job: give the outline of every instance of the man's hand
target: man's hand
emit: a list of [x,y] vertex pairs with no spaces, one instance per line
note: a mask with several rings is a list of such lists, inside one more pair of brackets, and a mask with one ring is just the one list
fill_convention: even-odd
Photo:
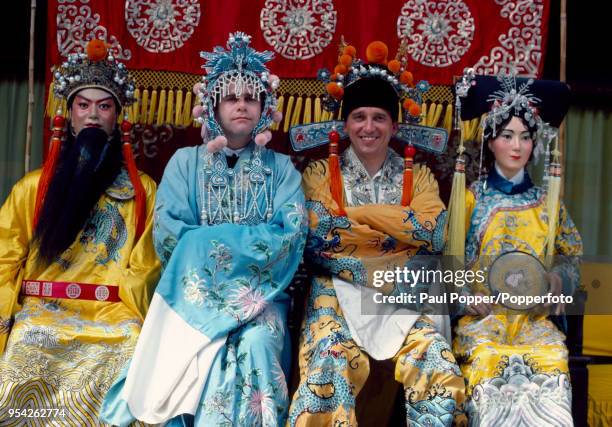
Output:
[[[492,304],[488,303],[482,303],[478,304],[467,304],[466,309],[468,314],[476,315],[484,317],[490,314],[492,309]],[[480,292],[473,295],[485,296]]]
[[[559,274],[554,272],[550,272],[546,275],[549,285],[549,292],[554,296],[560,296],[563,288],[562,280]],[[552,311],[554,315],[559,315],[564,314],[565,310],[565,303],[559,303],[555,305]],[[543,306],[550,307],[552,304],[548,303]]]

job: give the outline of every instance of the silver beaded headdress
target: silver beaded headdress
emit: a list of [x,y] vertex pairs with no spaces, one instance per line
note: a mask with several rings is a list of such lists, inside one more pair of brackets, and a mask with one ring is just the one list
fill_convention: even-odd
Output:
[[240,96],[246,91],[259,100],[261,96],[265,95],[261,117],[252,132],[253,137],[262,132],[271,125],[277,105],[277,100],[275,92],[279,85],[279,79],[271,74],[265,64],[273,58],[273,53],[269,51],[258,52],[249,46],[252,37],[242,32],[231,33],[227,42],[227,50],[220,46],[215,47],[212,52],[201,52],[200,55],[205,61],[204,67],[207,73],[202,79],[202,83],[196,86],[195,90],[200,102],[201,108],[195,109],[194,119],[206,127],[208,140],[224,134],[215,117],[215,108],[218,102],[230,92],[230,88],[234,89],[236,96]]
[[135,100],[134,96],[135,84],[124,64],[116,60],[108,50],[104,41],[100,40],[93,40],[88,43],[85,53],[71,53],[63,64],[53,71],[54,83],[53,89],[55,96],[69,100],[80,90],[90,88],[98,88],[109,92],[113,97],[120,107],[130,106]]

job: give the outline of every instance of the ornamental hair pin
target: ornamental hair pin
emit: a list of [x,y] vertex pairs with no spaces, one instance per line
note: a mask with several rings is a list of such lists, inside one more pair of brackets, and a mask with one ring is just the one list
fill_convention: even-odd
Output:
[[534,81],[533,79],[529,79],[517,87],[516,75],[500,74],[496,77],[500,84],[501,89],[494,91],[486,102],[492,102],[492,107],[483,123],[484,128],[490,128],[493,134],[496,134],[496,127],[513,115],[521,117],[532,127],[541,121],[536,106],[541,100],[532,94],[529,90]]
[[472,68],[465,68],[462,76],[460,80],[455,83],[455,91],[456,95],[455,100],[455,113],[454,130],[460,130],[461,112],[461,98],[465,98],[468,94],[470,88],[475,85],[475,70]]

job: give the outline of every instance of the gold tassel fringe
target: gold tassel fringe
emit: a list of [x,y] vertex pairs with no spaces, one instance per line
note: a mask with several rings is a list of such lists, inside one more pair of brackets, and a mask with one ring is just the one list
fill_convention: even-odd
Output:
[[[199,123],[193,123],[192,111],[194,104],[197,100],[192,94],[191,89],[163,87],[136,88],[135,93],[136,102],[125,110],[130,122],[136,124],[142,124],[159,126],[166,125],[184,127],[191,126],[200,127]],[[277,109],[284,114],[281,123],[272,125],[272,130],[281,130],[288,133],[289,126],[340,119],[342,115],[342,108],[335,113],[325,111],[322,107],[322,96],[314,96],[310,93],[306,94],[293,93],[280,94]],[[450,133],[452,126],[453,105],[447,101],[432,102],[428,101],[422,103],[420,124],[430,126],[443,127]],[[67,118],[66,104],[64,100],[58,99],[53,95],[53,83],[51,83],[46,106],[46,117],[53,117],[59,108]],[[466,129],[466,140],[477,137],[479,119],[474,119]],[[404,122],[400,106],[399,123]]]

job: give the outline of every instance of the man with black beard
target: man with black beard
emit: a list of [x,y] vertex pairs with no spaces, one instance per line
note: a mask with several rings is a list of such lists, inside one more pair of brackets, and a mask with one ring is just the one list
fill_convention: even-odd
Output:
[[18,426],[29,407],[55,419],[59,424],[82,425],[98,425],[98,410],[103,397],[125,363],[131,357],[152,292],[159,275],[159,265],[152,243],[152,230],[155,184],[150,178],[136,169],[129,141],[129,124],[124,122],[119,130],[117,122],[121,109],[133,102],[134,83],[124,66],[108,55],[104,42],[92,41],[87,48],[87,54],[73,55],[54,74],[55,94],[67,100],[70,118],[63,137],[64,119],[58,115],[54,120],[54,133],[44,167],[28,174],[16,184],[0,211],[0,418]]

